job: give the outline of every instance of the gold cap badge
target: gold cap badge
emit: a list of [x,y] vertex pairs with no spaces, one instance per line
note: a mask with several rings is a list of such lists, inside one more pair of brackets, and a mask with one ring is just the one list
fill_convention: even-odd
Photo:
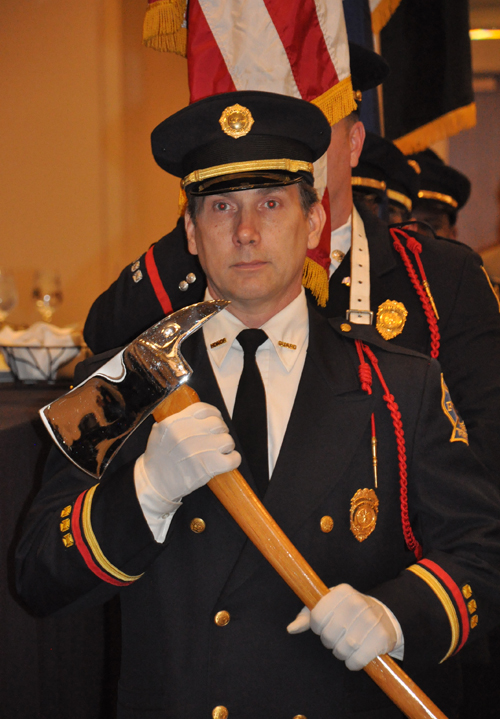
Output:
[[219,120],[223,132],[234,138],[238,138],[249,133],[254,122],[251,112],[246,108],[236,103],[235,105],[228,107],[223,111]]
[[377,520],[379,501],[374,490],[365,488],[357,491],[351,500],[350,515],[350,527],[352,532],[358,541],[362,542],[372,533],[375,528]]
[[403,303],[395,301],[387,300],[379,306],[377,313],[376,328],[384,339],[389,340],[400,334],[403,331],[408,313]]

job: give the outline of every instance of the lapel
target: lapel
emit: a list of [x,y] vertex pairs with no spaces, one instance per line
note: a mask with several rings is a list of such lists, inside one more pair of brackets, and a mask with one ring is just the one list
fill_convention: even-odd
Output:
[[[346,341],[336,333],[326,320],[310,309],[310,332],[307,356],[301,380],[281,449],[264,503],[278,524],[291,539],[300,527],[341,479],[347,469],[370,419],[374,400],[360,389],[355,358]],[[222,593],[226,597],[240,587],[256,571],[268,564],[251,542],[247,541]]]

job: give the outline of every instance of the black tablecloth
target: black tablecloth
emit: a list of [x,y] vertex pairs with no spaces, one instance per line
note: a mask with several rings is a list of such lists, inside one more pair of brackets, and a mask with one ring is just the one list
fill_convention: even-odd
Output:
[[108,719],[114,715],[117,662],[117,609],[115,604],[61,617],[35,618],[22,605],[15,592],[13,557],[22,522],[32,498],[40,485],[43,464],[51,445],[51,440],[37,414],[40,408],[68,390],[67,386],[0,385],[0,684],[0,716],[4,719]]

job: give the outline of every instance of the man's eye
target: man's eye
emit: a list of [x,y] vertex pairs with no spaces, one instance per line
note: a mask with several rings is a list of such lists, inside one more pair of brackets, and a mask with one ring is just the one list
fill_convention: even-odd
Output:
[[216,203],[215,204],[215,209],[222,212],[227,210],[229,207],[228,203],[221,201]]
[[274,200],[268,200],[265,202],[265,206],[269,209],[276,209],[274,208],[278,207],[278,201]]

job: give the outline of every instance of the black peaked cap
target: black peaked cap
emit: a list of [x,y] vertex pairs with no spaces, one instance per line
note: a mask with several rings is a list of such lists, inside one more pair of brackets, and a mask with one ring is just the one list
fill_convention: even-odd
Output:
[[408,159],[392,142],[373,133],[367,131],[366,138],[358,164],[352,171],[352,175],[356,177],[373,179],[386,184],[387,189],[403,194],[413,203],[417,200],[419,188],[419,176],[412,166],[408,163]]
[[375,52],[353,42],[349,42],[350,64],[351,77],[353,90],[363,92],[376,87],[382,83],[390,73],[390,68],[385,59]]
[[[324,154],[329,146],[331,131],[328,121],[320,109],[311,103],[285,95],[256,91],[240,91],[211,96],[188,106],[166,119],[153,130],[151,138],[154,158],[160,167],[175,176],[183,178],[195,171],[232,163],[284,158],[312,163]],[[237,104],[245,108],[251,113],[253,124],[244,136],[234,138],[223,131],[220,122],[223,111]]]
[[[412,155],[411,158],[417,162],[421,170],[420,177],[420,190],[434,193],[438,193],[452,198],[457,204],[456,210],[461,209],[467,202],[469,198],[471,190],[471,184],[468,178],[462,173],[446,164],[434,151],[427,149],[425,151]],[[422,197],[418,202],[424,202],[428,199],[433,199]]]

